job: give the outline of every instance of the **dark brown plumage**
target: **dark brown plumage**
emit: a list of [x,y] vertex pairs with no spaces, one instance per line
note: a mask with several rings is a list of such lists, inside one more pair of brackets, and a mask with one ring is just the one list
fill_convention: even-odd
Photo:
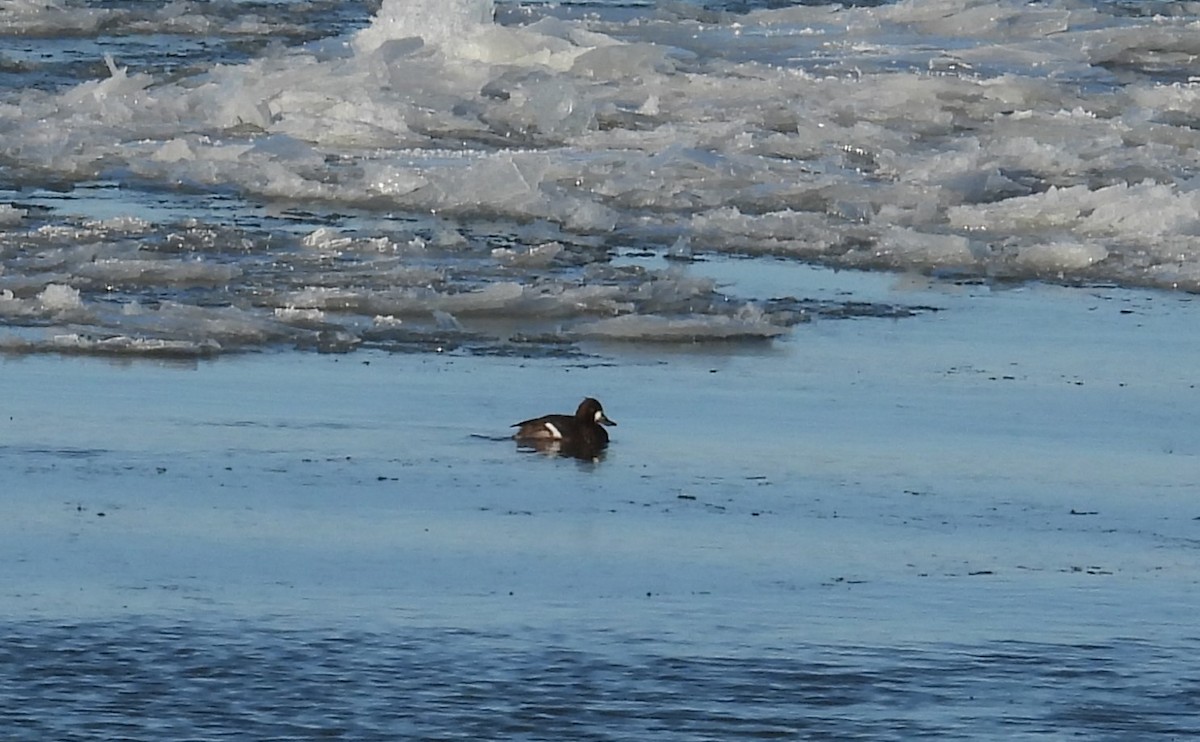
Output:
[[553,414],[527,420],[514,424],[518,429],[514,436],[517,441],[532,445],[557,443],[564,449],[575,449],[587,452],[598,452],[608,444],[609,436],[603,425],[616,426],[615,422],[607,418],[599,401],[589,397],[581,402],[574,415]]

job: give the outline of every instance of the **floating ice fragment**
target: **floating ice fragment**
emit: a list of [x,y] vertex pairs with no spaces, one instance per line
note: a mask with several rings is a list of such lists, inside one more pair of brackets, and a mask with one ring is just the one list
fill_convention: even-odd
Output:
[[448,312],[440,310],[433,310],[432,315],[439,329],[446,330],[461,331],[464,329],[461,323],[453,315]]
[[194,260],[185,261],[166,259],[149,260],[112,258],[92,260],[79,266],[76,270],[77,275],[105,285],[165,285],[177,287],[192,286],[214,286],[226,284],[243,274],[237,266]]
[[564,211],[557,212],[552,208],[546,216],[562,224],[569,229],[588,234],[598,234],[610,232],[614,229],[619,219],[618,214],[613,210],[602,204],[590,200],[566,202]]
[[181,138],[173,138],[163,143],[151,154],[150,159],[157,162],[169,163],[178,162],[186,162],[194,160],[197,156],[188,140]]
[[276,318],[286,322],[297,323],[318,323],[323,321],[326,315],[321,309],[289,307],[276,307],[273,312]]
[[496,248],[491,251],[492,256],[499,262],[503,264],[522,267],[542,267],[550,265],[553,261],[564,249],[560,242],[551,242],[529,247],[526,251],[519,251],[508,248]]
[[300,347],[314,347],[320,353],[349,353],[362,343],[361,339],[350,333],[335,329],[328,329],[318,332],[314,338],[306,338],[300,343]]
[[901,265],[928,268],[969,265],[974,261],[969,242],[964,236],[929,234],[901,227],[891,227],[881,237],[875,252],[877,258],[884,258],[887,262]]
[[3,13],[6,33],[59,38],[90,35],[107,18],[116,11],[110,10],[85,10],[72,4],[66,8],[60,0],[4,0],[0,5],[0,9]]
[[1108,257],[1109,251],[1100,243],[1064,242],[1052,242],[1024,246],[1019,249],[1017,263],[1038,273],[1052,273],[1084,269]]
[[63,312],[81,308],[82,304],[79,290],[70,286],[57,284],[50,284],[41,292],[37,296],[38,301],[45,310],[52,312]]
[[360,55],[372,52],[389,40],[419,37],[427,44],[440,45],[453,45],[461,42],[486,24],[491,24],[494,11],[492,0],[385,0],[368,28],[359,32],[352,41],[355,49]]
[[19,224],[27,214],[26,210],[18,208],[8,204],[0,204],[0,226],[13,226]]
[[314,151],[310,144],[294,137],[283,134],[272,134],[264,136],[256,137],[251,147],[246,152],[243,156],[253,158],[257,157],[294,164],[305,164],[316,167],[324,166],[324,159]]
[[693,243],[725,251],[736,250],[753,253],[772,252],[785,252],[800,255],[819,255],[839,243],[839,234],[829,226],[826,215],[789,209],[758,214],[744,214],[736,207],[724,207],[697,214],[692,219],[690,231]]
[[1200,292],[1200,262],[1193,261],[1181,262],[1173,264],[1162,264],[1149,267],[1145,271],[1146,276],[1156,284],[1189,291],[1195,293]]
[[336,251],[345,249],[353,242],[352,238],[339,235],[336,231],[328,227],[320,227],[303,238],[302,243],[305,247],[327,251]]
[[1200,191],[1182,191],[1175,186],[1146,181],[1135,185],[1119,184],[1096,190],[1093,194],[1093,207],[1082,221],[1082,229],[1089,234],[1126,234],[1139,237],[1179,233],[1196,234],[1200,229]]
[[671,260],[690,261],[693,257],[693,252],[691,247],[690,240],[686,235],[681,235],[668,249],[666,253],[666,258]]
[[[49,347],[44,349],[65,353],[129,355],[142,355],[189,358],[214,356],[221,352],[221,345],[213,340],[193,341],[135,337],[121,335],[97,338],[76,333],[54,335],[50,340]],[[44,350],[35,344],[23,350]]]
[[674,69],[674,65],[666,58],[669,47],[643,43],[611,44],[589,50],[577,57],[571,70],[575,74],[600,80],[619,80],[625,78],[645,78],[657,73],[665,73]]
[[411,168],[403,168],[390,164],[367,163],[364,167],[364,185],[368,192],[382,196],[395,198],[409,194],[427,185],[429,181]]
[[382,43],[375,51],[375,56],[378,62],[385,64],[390,64],[405,57],[411,56],[425,47],[424,39],[418,36],[398,39],[392,39]]
[[462,58],[498,65],[505,65],[517,68],[544,68],[560,72],[568,71],[583,49],[562,39],[544,35],[531,28],[514,28],[491,25],[485,25],[453,47],[453,51]]
[[1200,191],[1182,191],[1178,187],[1148,182],[1131,185],[1122,183],[1093,190],[1086,186],[1052,187],[1041,193],[1007,199],[996,203],[955,206],[947,211],[950,224],[957,228],[1006,233],[1028,233],[1052,229],[1076,229],[1088,235],[1125,235],[1140,241],[1149,236],[1184,233],[1193,234],[1200,230]]
[[118,232],[136,234],[148,232],[154,227],[149,221],[138,217],[127,215],[121,215],[104,219],[88,220],[84,222],[84,226],[90,229],[108,232]]
[[571,134],[577,134],[589,128],[594,122],[594,109],[585,103],[577,86],[565,79],[553,79],[539,82],[523,91],[523,95],[514,99],[510,102],[524,114],[519,122],[526,131],[559,137]]
[[577,325],[568,334],[573,337],[614,340],[668,342],[693,342],[768,339],[785,334],[787,329],[772,324],[761,317],[700,316],[679,318],[657,315],[631,314]]
[[896,23],[908,25],[931,35],[954,37],[1000,37],[1035,38],[1063,32],[1069,27],[1073,11],[1057,8],[1042,8],[1030,7],[1024,3],[992,2],[976,2],[972,0],[904,0],[877,12],[877,17]]
[[105,54],[104,59],[111,76],[103,80],[95,80],[82,83],[63,95],[64,108],[96,112],[104,115],[108,121],[131,119],[134,110],[142,107],[137,95],[152,84],[153,80],[149,75],[144,74],[128,75],[126,68],[117,65],[110,54]]

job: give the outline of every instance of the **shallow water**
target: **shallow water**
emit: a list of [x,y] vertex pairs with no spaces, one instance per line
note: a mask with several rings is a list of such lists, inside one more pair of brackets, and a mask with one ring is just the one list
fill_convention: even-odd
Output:
[[[1198,732],[1195,613],[1200,604],[1200,535],[1194,496],[1196,385],[1189,349],[1159,343],[1191,322],[1190,297],[1107,289],[944,287],[809,269],[792,277],[820,294],[852,289],[882,302],[906,296],[941,309],[905,320],[822,321],[760,353],[620,354],[589,360],[366,353],[349,356],[269,355],[167,365],[27,357],[0,366],[6,384],[0,458],[6,484],[0,613],[5,628],[0,712],[18,739],[272,736],[597,738],[860,737],[1177,738]],[[600,397],[620,424],[602,461],[583,462],[522,452],[504,436],[509,422],[571,404],[581,388]],[[1042,333],[1028,334],[1031,317],[1048,317]],[[1112,354],[1114,341],[1137,352]]]

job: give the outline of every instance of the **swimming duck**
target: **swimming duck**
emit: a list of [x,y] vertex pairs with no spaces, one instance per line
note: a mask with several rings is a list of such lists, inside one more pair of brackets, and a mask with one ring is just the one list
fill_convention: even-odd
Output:
[[549,443],[560,443],[564,448],[568,447],[596,451],[608,445],[609,435],[602,425],[614,426],[617,424],[606,416],[599,401],[589,397],[581,402],[574,415],[553,414],[527,420],[514,424],[518,429],[514,436],[517,441],[534,445]]

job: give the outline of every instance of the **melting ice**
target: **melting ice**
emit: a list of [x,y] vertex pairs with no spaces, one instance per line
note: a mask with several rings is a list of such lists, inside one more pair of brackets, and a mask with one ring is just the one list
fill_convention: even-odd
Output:
[[204,354],[281,345],[337,351],[368,345],[393,348],[463,348],[479,352],[565,352],[582,339],[671,342],[768,340],[825,307],[798,297],[744,296],[705,277],[701,260],[722,256],[772,256],[839,267],[917,272],[960,279],[1045,280],[1199,290],[1200,21],[1191,2],[932,0],[774,8],[746,2],[556,5],[465,0],[385,0],[374,15],[342,3],[68,2],[9,0],[0,10],[0,345],[14,351]]

